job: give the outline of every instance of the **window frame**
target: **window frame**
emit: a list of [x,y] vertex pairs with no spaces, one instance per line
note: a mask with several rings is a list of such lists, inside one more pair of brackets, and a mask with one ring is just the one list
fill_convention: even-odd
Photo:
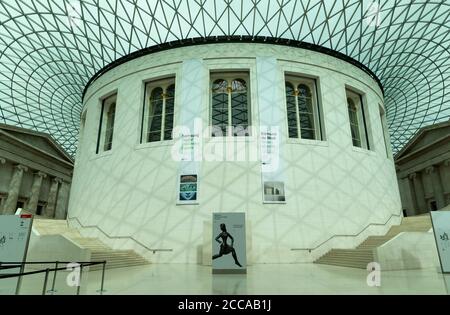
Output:
[[[365,95],[353,89],[346,87],[345,92],[346,97],[345,100],[348,118],[348,124],[350,128],[350,134],[352,141],[352,147],[370,151],[374,148],[370,140],[369,129],[370,128],[367,110],[368,110],[365,100]],[[360,139],[361,146],[354,145],[352,131],[352,126],[351,119],[349,111],[349,106],[348,99],[352,100],[356,108],[356,112],[358,124],[358,128]]]
[[[143,108],[141,118],[141,124],[139,142],[140,145],[147,145],[161,143],[167,143],[173,141],[172,134],[169,140],[165,138],[166,130],[167,99],[166,97],[168,88],[174,85],[173,106],[173,110],[172,114],[173,118],[172,123],[172,132],[176,124],[175,123],[176,104],[177,96],[177,84],[176,75],[172,75],[163,78],[155,79],[144,82],[144,95]],[[150,101],[153,91],[158,88],[162,88],[164,97],[162,107],[161,119],[160,140],[158,141],[149,141],[148,137],[150,133],[148,129],[149,127]]]
[[[317,79],[299,74],[300,75],[285,73],[283,87],[286,116],[287,128],[287,138],[290,140],[313,141],[324,142],[325,140],[322,119],[321,103],[319,97],[318,81]],[[290,129],[288,113],[288,103],[286,86],[288,83],[292,85],[296,93],[298,93],[298,87],[303,84],[309,88],[311,93],[312,109],[314,128],[314,139],[302,138],[302,130],[299,106],[298,95],[295,95],[296,120],[297,130],[297,137],[290,137]]]
[[[227,81],[228,106],[227,111],[227,125],[226,134],[220,137],[248,138],[252,138],[252,112],[251,91],[250,70],[233,70],[231,69],[222,71],[218,70],[210,71],[209,80],[209,110],[208,125],[211,129],[208,135],[212,138],[221,138],[213,134],[213,101],[214,92],[213,91],[213,83],[220,79]],[[232,88],[232,82],[239,79],[245,81],[246,85],[247,113],[247,133],[244,135],[236,135],[234,130],[230,129],[233,128],[232,113],[233,115],[232,96],[233,93]],[[231,134],[230,131],[233,131]]]
[[[98,128],[98,133],[96,151],[96,155],[104,153],[113,151],[114,133],[117,109],[118,95],[117,91],[115,91],[106,96],[100,100],[101,106],[100,116]],[[105,149],[107,132],[108,120],[108,113],[112,104],[116,105],[115,106],[114,119],[112,126],[111,148],[107,150]]]
[[386,111],[384,107],[380,103],[379,105],[379,109],[380,117],[381,127],[385,148],[386,155],[388,159],[391,159],[392,155],[392,149],[390,143],[389,128],[387,122]]

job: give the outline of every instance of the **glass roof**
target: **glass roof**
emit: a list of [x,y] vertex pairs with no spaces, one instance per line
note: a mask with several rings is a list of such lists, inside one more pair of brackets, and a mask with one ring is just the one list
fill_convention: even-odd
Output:
[[450,119],[450,5],[449,1],[391,0],[384,1],[346,0],[88,0],[0,0],[0,122],[50,133],[71,155],[75,154],[82,105],[81,98],[85,85],[94,74],[105,66],[123,56],[144,48],[171,41],[197,37],[241,35],[250,36],[266,36],[296,40],[323,46],[342,53],[364,64],[376,74],[384,85],[388,119],[394,152],[398,152],[421,127]]

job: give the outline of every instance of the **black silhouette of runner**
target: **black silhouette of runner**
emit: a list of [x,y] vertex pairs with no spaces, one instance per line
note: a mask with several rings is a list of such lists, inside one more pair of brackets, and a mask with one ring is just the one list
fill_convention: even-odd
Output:
[[[242,267],[238,260],[236,252],[233,246],[234,246],[234,239],[231,234],[230,235],[227,231],[226,225],[222,223],[220,226],[221,231],[222,231],[215,239],[220,245],[220,249],[219,254],[213,256],[212,258],[213,260],[229,254],[231,253],[235,261],[235,264],[239,266],[240,267]],[[227,242],[228,236],[231,240],[231,245],[228,245]]]

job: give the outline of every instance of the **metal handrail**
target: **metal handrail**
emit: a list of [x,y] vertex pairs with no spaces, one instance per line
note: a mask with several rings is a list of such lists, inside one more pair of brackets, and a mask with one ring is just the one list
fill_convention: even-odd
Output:
[[[45,273],[45,277],[43,287],[42,295],[46,295],[46,293],[55,293],[56,277],[58,271],[67,271],[66,267],[57,268],[59,264],[66,264],[64,265],[75,263],[73,262],[68,262],[52,261],[50,262],[0,262],[0,270],[5,270],[9,269],[22,268],[27,265],[36,265],[55,264],[55,268],[49,268],[41,270],[27,272],[23,272],[12,274],[0,274],[0,280],[3,279],[14,278],[18,277],[20,280],[23,276],[27,276]],[[80,265],[80,282],[77,289],[77,295],[80,295],[81,281],[84,266],[85,267],[89,267],[99,265],[103,265],[102,272],[101,284],[99,292],[101,295],[105,292],[104,288],[104,284],[106,265],[107,261],[102,261],[100,262],[76,262],[76,264]],[[55,273],[54,274],[52,285],[52,289],[48,291],[46,290],[50,271]]]
[[357,237],[367,230],[369,228],[373,226],[386,226],[393,218],[397,218],[402,217],[402,214],[392,214],[389,218],[384,224],[382,223],[373,223],[369,224],[363,229],[358,233],[353,235],[334,235],[329,238],[313,248],[292,248],[291,251],[307,251],[311,252],[321,247],[333,239],[339,237],[353,237],[351,238]]
[[109,239],[114,240],[130,240],[134,242],[145,249],[150,252],[156,253],[157,252],[173,252],[173,249],[151,249],[139,241],[130,236],[114,236],[114,237],[109,235],[98,226],[93,225],[91,226],[82,224],[82,223],[78,218],[74,217],[66,219],[69,221],[74,220],[83,228],[86,229],[96,229]]

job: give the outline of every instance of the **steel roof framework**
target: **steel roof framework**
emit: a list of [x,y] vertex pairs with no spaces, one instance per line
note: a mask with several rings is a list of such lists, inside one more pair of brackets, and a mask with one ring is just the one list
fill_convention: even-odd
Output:
[[335,0],[109,0],[33,0],[0,0],[0,122],[50,133],[71,155],[75,154],[80,118],[82,93],[89,79],[107,65],[126,55],[151,46],[198,37],[227,36],[265,36],[305,42],[325,47],[349,56],[371,69],[380,79],[385,89],[387,113],[394,152],[398,152],[421,127],[450,119],[450,3],[446,1],[393,0],[383,1]]

